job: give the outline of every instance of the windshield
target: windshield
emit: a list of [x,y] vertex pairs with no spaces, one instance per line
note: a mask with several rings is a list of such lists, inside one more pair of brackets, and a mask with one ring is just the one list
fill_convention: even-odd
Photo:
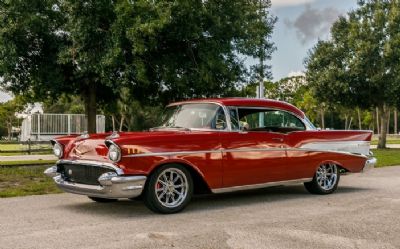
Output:
[[227,129],[225,115],[223,109],[219,106],[215,104],[205,103],[200,103],[198,104],[186,104],[167,107],[164,113],[162,120],[162,125],[155,128],[160,129],[165,128],[204,129],[210,129],[223,130]]

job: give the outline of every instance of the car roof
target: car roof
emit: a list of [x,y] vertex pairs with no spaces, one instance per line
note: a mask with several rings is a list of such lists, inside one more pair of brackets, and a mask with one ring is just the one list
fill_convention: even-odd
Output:
[[296,107],[286,102],[276,100],[268,99],[243,98],[242,98],[207,98],[203,99],[195,99],[177,102],[170,104],[171,105],[175,105],[193,103],[204,103],[208,102],[212,103],[216,103],[227,106],[250,107],[261,107],[277,109],[283,110],[294,113],[296,115],[302,118],[305,117],[304,113]]

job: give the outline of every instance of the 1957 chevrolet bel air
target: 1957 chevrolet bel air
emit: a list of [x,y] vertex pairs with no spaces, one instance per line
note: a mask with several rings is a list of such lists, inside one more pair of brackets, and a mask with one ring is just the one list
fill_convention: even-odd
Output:
[[376,159],[371,156],[370,149],[371,131],[329,131],[317,130],[302,112],[292,105],[281,101],[239,98],[212,99],[192,100],[170,104],[164,113],[162,125],[145,132],[130,132],[95,134],[61,137],[52,141],[54,153],[60,160],[44,173],[53,178],[58,187],[67,192],[84,195],[97,202],[108,202],[123,198],[133,198],[140,197],[151,210],[162,213],[174,213],[182,210],[189,202],[194,193],[219,193],[293,183],[304,183],[305,189],[314,194],[330,194],[336,190],[341,173],[360,172],[375,166]]

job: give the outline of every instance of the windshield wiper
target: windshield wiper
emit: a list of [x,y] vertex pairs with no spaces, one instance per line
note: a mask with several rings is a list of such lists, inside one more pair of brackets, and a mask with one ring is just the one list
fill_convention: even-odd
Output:
[[150,131],[165,129],[181,129],[186,131],[190,131],[190,128],[178,126],[160,126],[156,127],[150,128]]

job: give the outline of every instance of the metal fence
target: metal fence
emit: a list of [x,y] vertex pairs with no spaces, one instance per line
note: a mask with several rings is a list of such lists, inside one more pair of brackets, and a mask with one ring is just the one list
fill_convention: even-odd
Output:
[[[34,141],[49,140],[56,136],[64,135],[77,134],[81,134],[87,131],[87,117],[83,114],[31,114],[23,120],[21,130],[21,141],[26,141],[29,139]],[[96,132],[100,133],[105,131],[105,115],[96,115]]]

